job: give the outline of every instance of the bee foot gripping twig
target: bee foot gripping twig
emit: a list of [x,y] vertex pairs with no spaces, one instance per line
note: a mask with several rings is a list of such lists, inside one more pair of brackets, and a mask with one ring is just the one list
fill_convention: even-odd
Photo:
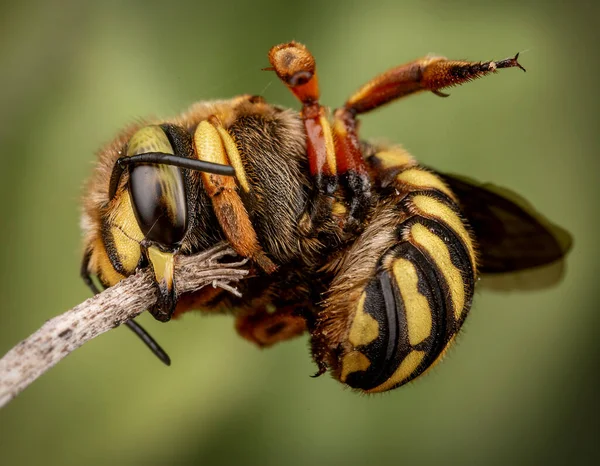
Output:
[[[209,259],[210,263],[217,263],[221,259],[228,256],[233,258],[238,257],[237,253],[227,246],[226,243],[222,243],[224,246],[214,248],[214,252]],[[227,262],[227,265],[234,267],[240,267],[244,265],[249,261],[245,258],[235,262]]]
[[238,290],[238,289],[221,280],[213,280],[212,285],[215,288],[221,288],[225,290],[238,297],[242,297],[242,295]]
[[[0,407],[4,406],[41,375],[73,351],[95,337],[130,320],[153,305],[157,299],[157,294],[151,271],[145,268],[62,314],[48,321],[37,331],[10,350],[0,361]],[[224,256],[234,256],[235,252],[225,245],[221,244],[212,249],[192,256],[182,256],[176,265],[176,270],[180,292],[190,292],[211,284],[216,285],[239,296],[239,292],[228,283],[242,280],[249,272],[241,267],[247,262],[221,263],[216,260]]]

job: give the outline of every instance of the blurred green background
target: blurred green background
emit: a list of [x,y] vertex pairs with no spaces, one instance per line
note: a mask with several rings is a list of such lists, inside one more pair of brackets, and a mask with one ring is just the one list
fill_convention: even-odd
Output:
[[80,261],[79,200],[82,185],[93,167],[95,151],[124,125],[143,115],[174,115],[196,100],[230,97],[242,93],[262,94],[271,102],[298,107],[272,73],[262,72],[270,46],[293,39],[306,43],[317,58],[324,105],[337,106],[360,84],[387,68],[432,52],[455,58],[501,59],[527,49],[520,60],[529,72],[509,70],[451,91],[449,100],[430,95],[414,96],[363,118],[362,135],[401,142],[423,162],[434,167],[507,186],[529,199],[541,212],[571,231],[575,239],[565,280],[553,290],[504,294],[480,290],[463,335],[444,363],[412,385],[382,396],[360,397],[326,376],[313,380],[306,337],[262,352],[236,337],[231,318],[190,315],[164,326],[145,315],[141,320],[175,360],[172,368],[165,368],[125,329],[114,330],[79,349],[0,411],[0,463],[6,465],[155,465],[455,464],[460,465],[599,464],[598,345],[598,171],[598,7],[591,2],[343,1],[163,2],[27,1],[0,6],[0,196],[4,205],[0,223],[0,355],[49,319],[90,296],[78,275]]

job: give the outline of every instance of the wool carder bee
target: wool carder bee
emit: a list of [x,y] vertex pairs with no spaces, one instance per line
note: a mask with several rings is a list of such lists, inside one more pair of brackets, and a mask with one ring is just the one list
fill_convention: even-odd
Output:
[[[567,233],[529,213],[524,207],[482,186],[423,167],[400,146],[373,143],[360,140],[356,117],[402,97],[426,91],[446,97],[442,90],[506,68],[519,67],[518,56],[500,61],[468,62],[430,56],[394,68],[363,85],[330,119],[327,110],[320,105],[315,60],[304,45],[294,42],[274,46],[269,53],[270,67],[303,105],[300,112],[271,105],[259,96],[244,95],[228,100],[200,102],[176,118],[133,124],[100,152],[98,164],[85,193],[83,221],[85,249],[81,275],[95,293],[93,275],[107,288],[143,267],[152,267],[159,295],[158,303],[149,312],[163,322],[190,310],[233,313],[239,335],[263,347],[309,332],[318,375],[330,370],[335,379],[363,392],[379,392],[398,387],[422,374],[442,357],[462,326],[471,307],[475,284],[480,274],[513,272],[552,263],[565,255],[570,241]],[[192,294],[178,294],[174,265],[179,255],[190,255],[210,247],[226,240],[239,255],[249,259],[251,276],[240,284],[241,299],[221,289],[206,288]],[[141,327],[131,320],[128,324],[164,362],[170,363],[167,355]]]

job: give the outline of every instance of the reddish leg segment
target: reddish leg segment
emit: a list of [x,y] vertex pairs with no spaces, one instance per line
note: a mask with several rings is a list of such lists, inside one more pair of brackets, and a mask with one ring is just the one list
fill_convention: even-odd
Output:
[[349,210],[347,227],[351,228],[360,224],[365,218],[371,203],[371,183],[360,148],[357,126],[357,122],[354,112],[343,107],[335,112],[333,129],[336,153],[341,181],[346,190],[349,203]]
[[257,308],[237,316],[235,325],[238,332],[242,337],[256,344],[260,347],[268,347],[278,342],[283,341],[302,335],[307,329],[306,320],[292,306],[274,310],[272,312],[262,307]]
[[361,221],[366,213],[370,197],[370,183],[360,149],[356,115],[378,108],[391,101],[419,91],[429,90],[440,96],[449,96],[439,91],[440,89],[464,83],[493,72],[500,68],[517,67],[524,69],[517,61],[518,54],[513,58],[495,62],[476,62],[454,61],[439,57],[428,57],[394,68],[370,81],[358,90],[346,103],[343,108],[336,110],[333,128],[338,168],[345,181],[346,187],[350,194],[350,218]]
[[494,72],[502,68],[517,67],[526,71],[517,61],[519,53],[514,57],[499,61],[479,62],[473,62],[450,60],[443,57],[425,57],[394,68],[374,78],[359,89],[346,103],[344,108],[356,115],[370,111],[397,99],[416,92],[425,91],[430,91],[440,96],[447,97],[439,90],[465,83]]
[[269,60],[272,65],[269,69],[275,71],[279,77],[299,100],[303,104],[301,113],[304,123],[307,136],[307,152],[310,174],[314,177],[317,195],[311,216],[314,222],[322,221],[330,213],[334,194],[337,188],[337,174],[336,157],[332,133],[325,109],[319,103],[319,89],[314,58],[303,44],[292,42],[273,47],[269,53]]
[[427,91],[446,97],[441,89],[461,84],[486,75],[502,68],[518,67],[525,71],[517,61],[518,56],[500,61],[478,62],[457,61],[439,57],[426,57],[394,68],[378,76],[364,85],[339,109],[335,111],[333,129],[329,125],[323,107],[318,103],[319,91],[314,58],[304,45],[294,42],[276,46],[268,53],[272,69],[302,103],[302,113],[307,135],[307,152],[311,174],[315,177],[318,194],[315,204],[319,206],[319,215],[331,213],[331,199],[338,186],[338,180],[344,188],[349,207],[346,227],[351,228],[361,224],[365,218],[371,203],[371,184],[360,147],[357,125],[357,115],[368,112],[394,100],[416,92]]
[[[228,240],[237,253],[244,257],[251,257],[266,273],[273,273],[277,267],[263,251],[258,241],[256,233],[245,208],[238,193],[235,181],[232,177],[202,172],[201,175],[204,188],[211,199],[215,213],[223,231]],[[193,140],[195,152],[197,159],[212,162],[216,160],[225,165],[231,163],[237,167],[236,174],[243,190],[249,188],[235,143],[222,125],[218,116],[214,115],[207,120],[200,122],[194,132]]]

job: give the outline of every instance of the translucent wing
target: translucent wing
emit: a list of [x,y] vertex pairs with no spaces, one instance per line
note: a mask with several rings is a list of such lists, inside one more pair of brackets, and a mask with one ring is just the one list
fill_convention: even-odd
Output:
[[[524,289],[541,288],[553,285],[562,278],[564,267],[563,258],[572,246],[572,237],[566,230],[552,223],[535,210],[530,203],[512,191],[490,184],[481,184],[463,177],[442,174],[442,177],[456,195],[464,213],[473,229],[479,248],[479,268],[482,274],[493,274],[493,280],[485,276],[483,282],[492,288],[509,289]],[[503,275],[509,272],[514,272],[507,276]]]

